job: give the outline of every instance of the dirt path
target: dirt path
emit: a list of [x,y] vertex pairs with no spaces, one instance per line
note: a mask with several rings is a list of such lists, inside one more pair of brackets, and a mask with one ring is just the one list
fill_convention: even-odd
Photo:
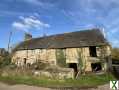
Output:
[[[52,89],[46,88],[33,86],[23,85],[9,85],[2,83],[0,83],[0,90],[52,90]],[[54,90],[111,90],[109,88],[109,84],[105,84],[107,85],[103,85],[96,88],[82,89],[75,89],[77,88],[73,89],[69,89],[71,88],[65,89],[67,88],[61,89],[53,89]]]
[[109,84],[104,84],[106,85],[98,86],[97,88],[93,88],[87,89],[85,90],[111,90]]
[[52,90],[48,88],[37,87],[35,86],[21,85],[9,85],[1,83],[0,84],[0,90]]

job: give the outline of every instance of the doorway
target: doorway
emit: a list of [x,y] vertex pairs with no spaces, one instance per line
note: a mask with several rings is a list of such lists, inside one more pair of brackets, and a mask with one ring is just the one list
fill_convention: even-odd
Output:
[[78,71],[77,67],[77,63],[69,63],[69,68],[73,68],[75,76],[77,75]]

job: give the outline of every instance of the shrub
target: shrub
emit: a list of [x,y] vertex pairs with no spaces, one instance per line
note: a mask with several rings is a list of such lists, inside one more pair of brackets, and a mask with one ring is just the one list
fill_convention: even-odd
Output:
[[0,61],[0,68],[4,67],[8,65],[10,65],[11,61],[11,56],[8,55],[3,57],[2,58]]

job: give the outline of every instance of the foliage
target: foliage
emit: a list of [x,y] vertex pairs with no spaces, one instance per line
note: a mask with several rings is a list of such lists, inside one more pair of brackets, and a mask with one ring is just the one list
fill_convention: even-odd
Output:
[[5,55],[7,56],[2,56],[0,62],[0,68],[4,67],[10,64],[11,62],[11,56],[9,55]]
[[115,60],[119,60],[119,48],[112,48],[112,59]]
[[66,61],[66,57],[64,51],[64,49],[58,49],[56,50],[56,54],[57,64],[61,67],[67,67]]
[[77,66],[79,66],[81,73],[85,73],[85,72],[86,64],[85,66],[86,62],[84,64],[83,59],[83,58],[81,54],[82,51],[79,51],[78,49],[78,53],[79,57],[78,55],[79,59],[78,57],[79,65]]

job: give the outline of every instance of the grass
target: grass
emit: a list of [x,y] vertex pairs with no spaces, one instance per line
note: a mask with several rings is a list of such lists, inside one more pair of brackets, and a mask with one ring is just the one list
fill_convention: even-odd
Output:
[[26,75],[21,76],[17,75],[18,76],[0,76],[0,81],[3,82],[10,84],[21,84],[32,85],[46,87],[53,87],[51,88],[56,87],[76,87],[80,88],[85,87],[94,87],[99,85],[103,85],[104,84],[109,83],[110,80],[114,80],[116,79],[112,76],[114,75],[108,74],[104,74],[102,75],[81,75],[79,79],[75,79],[59,80],[55,80],[42,77],[38,77],[28,76],[29,75],[25,76]]

